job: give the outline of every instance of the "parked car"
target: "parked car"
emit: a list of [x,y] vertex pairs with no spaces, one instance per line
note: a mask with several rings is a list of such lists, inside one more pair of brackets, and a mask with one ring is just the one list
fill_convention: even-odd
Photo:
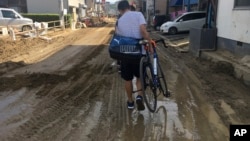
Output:
[[170,20],[169,16],[163,15],[155,15],[153,18],[153,22],[152,23],[154,24],[152,24],[155,30],[159,30],[162,24]]
[[173,21],[170,21],[165,23],[161,25],[160,30],[163,33],[176,34],[177,32],[188,31],[192,28],[196,27],[197,28],[202,28],[205,24],[205,22],[206,12],[202,11],[198,11],[194,12],[187,12],[180,15]]
[[32,25],[33,23],[32,19],[22,17],[20,14],[13,9],[7,8],[0,8],[0,26],[7,26],[12,25],[13,27],[14,28],[20,31],[25,31],[30,30],[32,29]]

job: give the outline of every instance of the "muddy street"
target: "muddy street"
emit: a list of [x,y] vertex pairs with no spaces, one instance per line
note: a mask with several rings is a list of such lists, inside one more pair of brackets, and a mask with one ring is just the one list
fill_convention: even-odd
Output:
[[[250,97],[249,93],[250,89],[225,71],[219,71],[224,64],[214,64],[208,61],[195,58],[187,53],[179,53],[173,48],[165,48],[159,44],[158,53],[163,71],[172,95],[169,99],[159,95],[156,113],[150,113],[147,108],[143,111],[131,110],[127,109],[124,85],[113,59],[109,58],[108,45],[114,29],[114,22],[102,27],[88,28],[72,31],[65,31],[53,36],[52,41],[46,41],[39,39],[23,39],[14,43],[0,38],[0,141],[101,141],[105,140],[110,141],[220,141],[229,140],[229,124],[250,124]],[[159,38],[159,34],[151,33],[152,38]]]

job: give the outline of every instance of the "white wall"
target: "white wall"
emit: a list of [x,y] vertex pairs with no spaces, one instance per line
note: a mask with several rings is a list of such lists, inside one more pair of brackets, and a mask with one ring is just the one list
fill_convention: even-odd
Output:
[[248,43],[250,44],[250,9],[246,10],[237,10],[233,9],[234,7],[234,0],[219,0],[218,3],[218,8],[217,23],[218,33],[218,37],[226,38],[229,39],[243,42]]
[[82,4],[83,4],[83,0],[68,0],[69,7],[70,6],[79,7],[79,3]]

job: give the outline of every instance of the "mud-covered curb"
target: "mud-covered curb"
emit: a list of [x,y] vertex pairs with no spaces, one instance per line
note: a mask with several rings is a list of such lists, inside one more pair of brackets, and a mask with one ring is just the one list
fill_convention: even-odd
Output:
[[236,62],[230,61],[229,59],[223,58],[224,57],[218,55],[213,52],[202,52],[200,57],[204,59],[209,60],[212,62],[216,63],[217,69],[215,70],[221,69],[219,70],[228,73],[229,75],[233,75],[236,78],[243,82],[245,85],[250,86],[250,69],[247,67]]

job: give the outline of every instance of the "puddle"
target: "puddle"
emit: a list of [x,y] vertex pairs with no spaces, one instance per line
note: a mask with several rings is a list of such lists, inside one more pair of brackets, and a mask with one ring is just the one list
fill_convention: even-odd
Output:
[[[177,104],[174,100],[170,100],[168,99],[163,101],[158,101],[157,105],[158,104],[156,113],[150,113],[147,108],[143,111],[138,112],[140,111],[135,110],[129,114],[130,118],[127,127],[124,131],[124,136],[131,136],[129,137],[125,137],[126,139],[133,140],[140,140],[144,139],[151,140],[165,140],[174,141],[176,138],[176,136],[181,136],[182,141],[189,140],[190,140],[194,138],[199,138],[199,136],[197,132],[184,128],[183,124],[179,117],[178,105]],[[135,131],[137,136],[133,136]]]

